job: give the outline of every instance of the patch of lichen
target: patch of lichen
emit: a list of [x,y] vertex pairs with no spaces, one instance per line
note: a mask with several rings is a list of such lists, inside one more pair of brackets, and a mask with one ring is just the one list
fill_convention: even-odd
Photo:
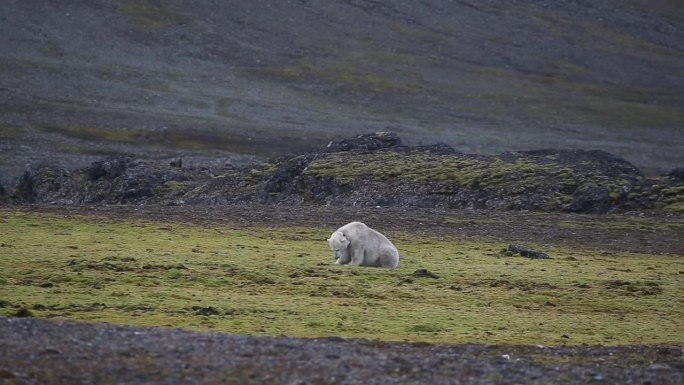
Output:
[[179,149],[202,150],[224,150],[233,152],[250,154],[254,153],[256,148],[266,147],[265,143],[251,138],[217,130],[200,130],[178,129],[154,130],[94,127],[71,125],[45,125],[37,127],[41,132],[55,133],[78,139],[108,143],[119,143],[142,146],[161,146]]
[[[647,89],[631,86],[608,84],[587,80],[584,75],[576,70],[563,74],[526,72],[497,67],[482,67],[475,70],[475,74],[481,76],[483,82],[490,84],[486,91],[476,91],[469,95],[474,98],[485,99],[491,102],[485,107],[498,114],[513,114],[536,121],[552,122],[560,117],[566,122],[595,125],[620,129],[642,127],[671,127],[680,125],[684,120],[684,113],[679,106],[682,102],[677,94],[661,94],[652,99],[645,99],[644,95],[650,93]],[[508,84],[512,82],[518,86],[511,88],[501,88],[499,84]],[[556,66],[566,68],[563,62],[558,62]],[[581,95],[581,97],[568,98],[568,95]],[[632,52],[644,52],[636,50]]]
[[7,140],[12,140],[21,138],[25,130],[20,127],[13,125],[4,124],[0,124],[0,139]]
[[182,191],[188,188],[188,184],[189,183],[180,181],[171,180],[163,183],[163,187],[167,189],[172,192],[177,192]]
[[501,158],[464,155],[437,155],[425,153],[402,153],[387,151],[377,151],[370,153],[340,152],[313,161],[307,166],[306,174],[319,177],[332,177],[343,183],[349,183],[359,179],[368,179],[382,183],[396,181],[416,183],[425,183],[429,182],[449,184],[476,189],[493,189],[508,188],[513,193],[534,189],[550,187],[566,193],[571,193],[581,186],[594,184],[606,186],[612,190],[615,195],[615,199],[619,199],[619,189],[629,181],[620,177],[609,177],[597,172],[584,174],[573,168],[560,163],[554,157],[547,157],[542,160],[522,157],[512,161],[505,161]]
[[317,64],[306,62],[301,62],[288,66],[277,68],[269,68],[259,70],[261,74],[279,78],[289,81],[313,81],[317,83],[324,83],[332,85],[336,89],[342,89],[348,91],[357,91],[388,94],[397,93],[412,93],[422,90],[419,84],[406,81],[406,79],[396,79],[364,67],[356,63],[348,61],[342,61],[335,64]]
[[630,193],[629,196],[632,199],[648,199],[654,202],[656,208],[674,212],[684,212],[684,187],[676,182],[672,183],[672,181],[665,177],[652,178],[651,183]]
[[253,335],[282,335],[306,337],[334,336],[451,343],[536,344],[683,344],[679,321],[684,318],[683,289],[679,283],[684,264],[677,256],[625,254],[602,255],[596,250],[554,248],[551,260],[532,260],[500,254],[501,243],[475,239],[434,238],[399,232],[386,234],[397,244],[403,259],[397,270],[336,266],[324,239],[335,226],[299,227],[240,227],[217,225],[192,226],[187,224],[136,219],[104,219],[91,216],[66,216],[4,209],[0,218],[0,231],[3,235],[0,250],[0,315],[12,315],[20,308],[28,309],[37,317],[162,326]]
[[116,3],[119,8],[131,17],[136,24],[145,28],[156,29],[166,27],[179,21],[179,17],[172,9],[172,3],[168,1],[154,0],[118,0]]
[[661,191],[664,196],[664,210],[671,211],[680,213],[684,213],[684,186],[673,186],[675,187],[666,188]]

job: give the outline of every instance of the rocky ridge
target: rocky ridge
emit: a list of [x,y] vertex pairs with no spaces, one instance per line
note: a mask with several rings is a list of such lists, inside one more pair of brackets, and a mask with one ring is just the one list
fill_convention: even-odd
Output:
[[658,209],[681,212],[684,205],[684,180],[676,169],[662,177],[646,177],[633,165],[621,158],[600,150],[545,150],[508,152],[491,156],[463,154],[444,144],[429,146],[405,146],[396,133],[380,132],[329,143],[326,147],[316,151],[273,159],[256,167],[224,167],[220,168],[182,167],[182,159],[163,164],[130,156],[120,156],[94,162],[86,168],[70,170],[52,165],[35,165],[26,171],[15,188],[4,192],[5,202],[56,204],[130,204],[205,205],[255,203],[300,205],[305,204],[366,207],[381,206],[460,208],[510,210],[559,211],[586,213]]

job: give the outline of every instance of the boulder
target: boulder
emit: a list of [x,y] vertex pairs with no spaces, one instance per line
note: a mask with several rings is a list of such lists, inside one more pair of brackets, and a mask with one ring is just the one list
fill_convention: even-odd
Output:
[[96,180],[103,177],[114,178],[124,174],[127,169],[140,163],[131,156],[119,156],[121,157],[111,158],[106,160],[93,162],[90,166],[85,169],[86,174],[90,180]]
[[591,213],[605,213],[609,211],[613,208],[613,200],[611,197],[611,189],[605,186],[601,186],[594,184],[589,184],[578,189],[573,196],[573,200],[567,209],[572,212]]
[[684,167],[676,167],[668,172],[667,176],[673,179],[684,180]]
[[14,198],[23,201],[31,203],[36,201],[45,202],[55,201],[61,198],[66,190],[75,183],[72,177],[72,172],[58,166],[40,165],[32,167],[23,174],[20,178],[14,193]]
[[372,134],[362,134],[350,139],[345,139],[338,142],[330,142],[325,150],[327,152],[336,152],[356,150],[369,151],[401,146],[401,139],[395,132],[377,132]]

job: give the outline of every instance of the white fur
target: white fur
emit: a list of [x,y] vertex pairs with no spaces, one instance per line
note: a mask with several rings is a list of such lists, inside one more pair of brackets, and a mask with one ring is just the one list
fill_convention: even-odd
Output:
[[330,248],[334,251],[334,255],[337,260],[336,264],[346,265],[397,268],[399,261],[399,254],[397,248],[382,234],[374,230],[360,222],[352,222],[341,227],[332,234],[328,241]]

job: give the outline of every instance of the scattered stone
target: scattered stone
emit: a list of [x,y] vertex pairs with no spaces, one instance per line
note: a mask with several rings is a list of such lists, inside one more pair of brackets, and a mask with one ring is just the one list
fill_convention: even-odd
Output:
[[0,371],[0,379],[15,379],[16,377],[16,375],[12,372],[8,370],[3,369],[1,370]]
[[377,133],[358,135],[357,137],[349,139],[345,139],[338,142],[330,142],[326,148],[326,152],[336,152],[356,150],[363,150],[370,151],[399,146],[401,145],[401,140],[397,134],[393,132],[375,132]]
[[135,164],[134,158],[130,156],[122,156],[124,157],[113,158],[102,161],[93,162],[85,171],[90,180],[96,180],[105,176],[112,179],[124,174],[127,169]]
[[439,279],[440,277],[436,274],[426,269],[416,269],[412,274],[412,276],[418,278],[422,278]]
[[631,282],[627,281],[619,280],[612,280],[604,283],[605,288],[618,288],[623,286],[627,286],[631,285]]
[[174,160],[169,163],[170,166],[173,167],[182,168],[182,158],[178,158],[177,160]]
[[32,317],[34,316],[32,312],[28,309],[23,307],[18,308],[14,314],[15,317],[25,318],[23,317]]
[[594,184],[590,184],[577,190],[573,195],[573,200],[568,209],[568,210],[573,212],[594,213],[604,213],[611,210],[610,209],[613,205],[613,200],[611,197],[611,189],[606,186],[601,186]]
[[530,249],[524,246],[518,245],[510,244],[507,249],[504,249],[500,252],[505,255],[516,255],[518,254],[525,257],[532,259],[550,259],[550,256],[548,254]]
[[208,316],[220,314],[218,310],[211,306],[206,307],[194,306],[193,305],[192,309],[196,315]]

